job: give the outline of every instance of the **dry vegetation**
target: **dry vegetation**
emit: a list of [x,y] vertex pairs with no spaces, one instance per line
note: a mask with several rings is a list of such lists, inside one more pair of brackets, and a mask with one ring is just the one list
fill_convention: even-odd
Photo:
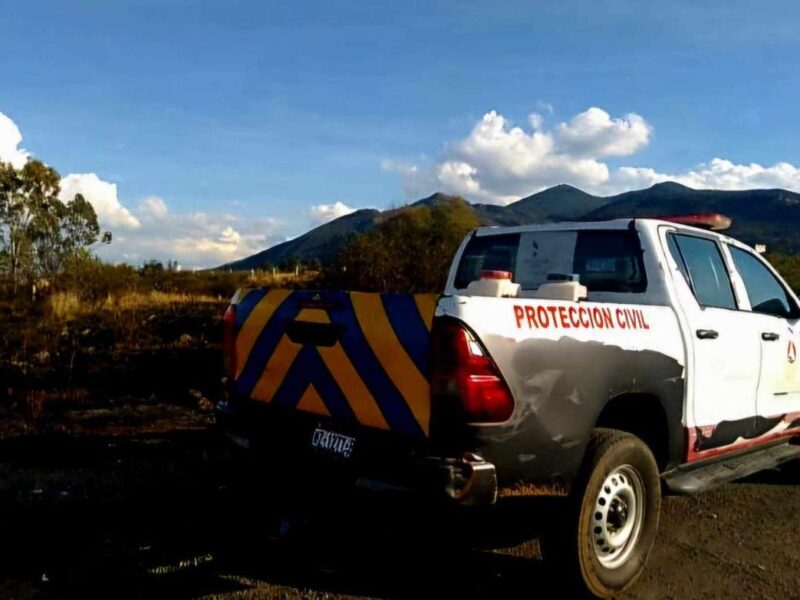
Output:
[[245,287],[333,287],[341,289],[428,291],[441,288],[452,255],[466,232],[477,224],[462,200],[430,206],[416,206],[396,212],[372,232],[355,237],[344,247],[339,261],[320,273],[300,266],[287,273],[268,271],[236,272],[181,272],[175,265],[150,262],[138,268],[104,263],[85,252],[71,255],[52,277],[30,276],[0,283],[0,328],[0,436],[57,431],[80,433],[133,433],[209,425],[212,402],[221,396],[221,316],[235,289]]
[[304,285],[311,275],[256,273],[173,273],[151,263],[138,270],[125,266],[112,266],[93,261],[83,266],[83,273],[66,273],[57,287],[46,289],[35,298],[19,294],[0,303],[0,436],[62,431],[76,433],[136,433],[208,426],[212,401],[219,397],[222,372],[220,319],[233,292],[237,287]]

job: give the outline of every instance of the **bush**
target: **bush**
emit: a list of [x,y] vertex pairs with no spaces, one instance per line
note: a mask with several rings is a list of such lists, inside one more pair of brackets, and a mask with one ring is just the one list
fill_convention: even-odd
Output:
[[344,247],[334,268],[323,274],[321,283],[347,289],[370,291],[438,292],[443,289],[453,256],[467,233],[479,225],[479,221],[470,207],[463,199],[455,198],[428,205],[411,206],[395,211],[373,231],[353,237]]
[[58,284],[58,291],[68,291],[76,295],[81,301],[94,304],[107,300],[110,295],[121,295],[136,290],[139,278],[135,269],[127,265],[112,265],[101,261],[95,257],[81,256],[68,262],[64,272]]

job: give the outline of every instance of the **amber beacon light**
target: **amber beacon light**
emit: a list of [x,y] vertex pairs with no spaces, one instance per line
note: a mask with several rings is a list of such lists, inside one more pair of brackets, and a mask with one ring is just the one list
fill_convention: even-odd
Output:
[[717,213],[702,213],[698,214],[657,216],[652,218],[659,220],[716,231],[722,231],[731,228],[732,221],[730,217]]

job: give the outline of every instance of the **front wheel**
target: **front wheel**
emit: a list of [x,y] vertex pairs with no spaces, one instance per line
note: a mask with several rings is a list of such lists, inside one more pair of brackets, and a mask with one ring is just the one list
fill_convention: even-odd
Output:
[[580,471],[574,483],[560,531],[554,531],[545,549],[555,549],[575,582],[586,592],[599,597],[609,597],[631,586],[641,573],[654,543],[658,528],[661,499],[661,489],[657,465],[651,451],[643,441],[629,433],[608,429],[596,429],[593,433]]

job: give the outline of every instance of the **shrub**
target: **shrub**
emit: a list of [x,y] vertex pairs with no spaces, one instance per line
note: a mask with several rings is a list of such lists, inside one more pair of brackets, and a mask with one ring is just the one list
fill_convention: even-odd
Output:
[[374,230],[354,237],[343,247],[336,266],[323,275],[322,282],[348,289],[372,291],[437,292],[443,289],[453,256],[467,233],[479,225],[477,217],[464,200],[457,198],[441,201],[431,205],[421,205],[402,208],[394,212]]

